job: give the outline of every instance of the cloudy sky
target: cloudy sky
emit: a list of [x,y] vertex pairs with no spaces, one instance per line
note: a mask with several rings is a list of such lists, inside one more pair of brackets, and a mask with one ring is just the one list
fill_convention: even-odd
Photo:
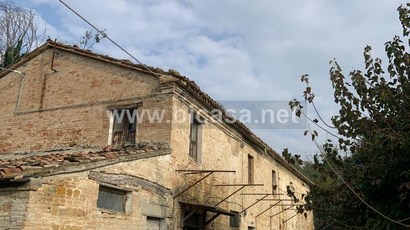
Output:
[[[288,101],[293,98],[302,99],[303,85],[300,81],[300,76],[306,73],[310,75],[311,84],[316,93],[316,103],[324,117],[328,119],[338,111],[333,102],[331,85],[328,74],[330,60],[336,58],[346,74],[351,70],[363,68],[363,49],[366,44],[373,46],[373,55],[385,58],[383,51],[385,42],[389,40],[396,34],[401,35],[401,29],[398,19],[397,7],[406,1],[366,0],[289,0],[285,1],[269,0],[128,0],[63,0],[70,6],[100,29],[105,29],[109,36],[145,64],[166,69],[174,69],[193,80],[206,92],[217,100],[259,100]],[[39,14],[41,26],[46,26],[48,37],[69,44],[78,43],[85,31],[92,29],[57,0],[20,0],[16,3],[24,7],[32,8]],[[286,148],[309,159],[318,151],[312,142],[303,135],[303,129],[253,129],[257,134],[279,152]],[[128,59],[130,58],[106,39],[93,47],[93,51],[115,57]],[[320,133],[322,139],[327,138],[326,133]]]

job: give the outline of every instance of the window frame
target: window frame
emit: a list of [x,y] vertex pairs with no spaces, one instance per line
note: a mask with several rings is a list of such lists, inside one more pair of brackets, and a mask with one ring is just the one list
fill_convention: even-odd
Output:
[[277,174],[275,170],[272,170],[272,193],[274,194],[276,191],[278,186],[277,181]]
[[160,229],[164,229],[164,226],[166,226],[165,221],[165,219],[163,218],[152,216],[146,216],[146,227],[145,225],[146,229],[148,227],[148,223],[150,220],[153,221],[157,221],[158,223],[159,230]]
[[228,225],[231,227],[240,227],[240,213],[237,211],[230,210],[230,213],[233,214],[234,214],[234,216],[230,216],[229,219],[230,224]]
[[250,154],[248,154],[248,184],[254,184],[255,182],[254,165],[254,157]]
[[202,120],[200,117],[197,112],[191,112],[190,126],[189,129],[189,147],[188,154],[190,158],[195,160],[196,162],[201,163],[202,155],[202,136],[203,122],[200,121]]
[[[134,105],[124,106],[112,107],[107,107],[109,115],[109,126],[108,141],[108,145],[116,145],[122,146],[128,144],[136,144],[138,126],[137,125],[138,123],[137,116],[134,116],[134,121],[132,122],[130,121],[128,116],[126,110],[131,110],[130,112],[131,116],[138,113],[138,108]],[[125,114],[122,117],[123,121],[120,123],[116,121],[117,116],[114,116],[114,110],[117,114],[121,114],[123,110]],[[115,131],[116,124],[121,124],[123,125],[123,131]],[[122,133],[121,141],[115,142],[116,133]]]
[[[98,209],[103,210],[107,212],[124,213],[124,214],[129,213],[131,199],[131,195],[132,193],[130,191],[112,187],[113,186],[108,186],[100,184],[98,190],[96,205]],[[102,193],[110,193],[111,195],[122,196],[121,207],[121,209],[117,209],[109,207],[108,206],[106,202],[107,197],[106,194],[104,196],[104,198],[102,197]],[[104,199],[102,202],[100,199]]]

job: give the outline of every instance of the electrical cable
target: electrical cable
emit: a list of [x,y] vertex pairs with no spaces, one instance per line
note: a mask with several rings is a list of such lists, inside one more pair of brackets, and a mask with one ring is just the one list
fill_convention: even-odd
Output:
[[300,111],[303,116],[304,116],[310,121],[324,131],[330,135],[334,137],[339,139],[340,137],[335,134],[332,133],[320,125],[315,122],[309,117],[301,110]]
[[75,14],[85,22],[93,28],[99,33],[103,35],[103,37],[107,38],[108,40],[128,55],[134,60],[141,65],[147,70],[153,74],[158,77],[161,76],[157,73],[156,73],[149,68],[135,57],[125,49],[108,36],[109,35],[105,32],[99,29],[95,26],[93,24],[78,13],[72,8],[65,3],[65,2],[61,0],[57,0]]
[[[334,168],[332,164],[330,163],[325,155],[323,155],[324,160],[326,161],[331,169],[338,177],[360,201],[364,204],[369,208],[387,220],[388,220],[396,224],[406,227],[410,227],[410,225],[407,225],[393,219],[385,215],[375,208],[369,204],[361,197],[357,194],[354,190],[344,179]],[[314,140],[314,142],[319,150],[319,151],[323,153],[323,152],[318,144],[316,140]]]

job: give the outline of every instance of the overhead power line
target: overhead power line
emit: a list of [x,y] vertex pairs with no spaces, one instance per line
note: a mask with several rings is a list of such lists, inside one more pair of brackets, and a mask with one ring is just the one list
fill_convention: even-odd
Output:
[[156,76],[159,77],[159,74],[154,72],[125,49],[108,36],[109,35],[105,32],[99,29],[89,21],[82,16],[72,8],[63,1],[61,0],[57,0],[75,14],[90,26],[95,29],[95,30],[106,38],[112,43],[128,55],[134,60],[141,65],[147,70]]
[[328,160],[326,155],[320,147],[316,140],[314,140],[314,142],[319,151],[323,154],[324,157],[323,157],[325,161],[326,161],[330,168],[337,176],[349,189],[360,201],[373,211],[375,212],[385,219],[396,224],[406,227],[410,227],[410,225],[408,225],[401,222],[403,222],[408,219],[408,218],[401,220],[395,220],[387,216],[378,210],[367,202],[358,194],[356,192],[348,182],[337,172],[332,164]]

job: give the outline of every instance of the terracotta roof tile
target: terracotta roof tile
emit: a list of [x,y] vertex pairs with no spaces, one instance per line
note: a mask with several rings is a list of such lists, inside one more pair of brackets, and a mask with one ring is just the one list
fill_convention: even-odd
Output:
[[[74,149],[64,150],[54,153],[42,153],[42,154],[19,158],[7,159],[0,160],[0,181],[12,181],[16,178],[20,179],[23,178],[25,173],[28,175],[32,176],[40,173],[42,169],[53,168],[57,168],[63,166],[74,166],[92,162],[97,162],[105,160],[120,159],[118,158],[161,151],[170,151],[170,147],[167,143],[151,142],[141,143],[127,146],[121,149],[115,149],[111,147],[105,147],[102,149],[97,149],[84,151],[84,149]],[[31,170],[35,173],[30,173]]]

